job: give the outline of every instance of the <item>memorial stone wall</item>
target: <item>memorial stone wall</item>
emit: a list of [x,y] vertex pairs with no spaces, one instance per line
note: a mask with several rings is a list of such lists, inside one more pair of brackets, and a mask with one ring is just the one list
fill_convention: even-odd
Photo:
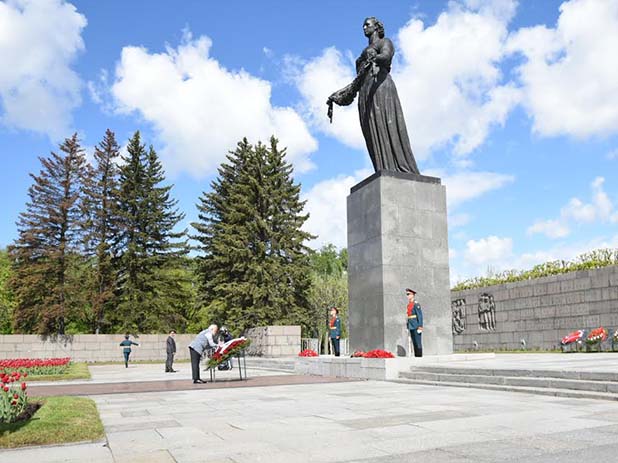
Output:
[[455,351],[498,349],[558,349],[563,336],[577,329],[593,329],[602,326],[608,329],[611,335],[618,327],[618,265],[599,269],[584,270],[523,281],[451,292],[451,302],[453,345]]

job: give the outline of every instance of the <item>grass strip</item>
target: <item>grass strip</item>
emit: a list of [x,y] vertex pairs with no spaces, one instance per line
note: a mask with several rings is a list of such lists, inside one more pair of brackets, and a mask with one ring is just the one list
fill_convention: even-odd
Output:
[[90,379],[91,377],[90,372],[88,368],[88,364],[84,362],[71,362],[68,367],[65,373],[52,375],[35,375],[29,374],[26,380],[27,382],[36,381],[58,381],[82,379]]
[[102,438],[105,432],[95,404],[92,399],[80,397],[55,397],[39,398],[31,397],[30,402],[39,402],[43,404],[29,420],[8,424],[0,424],[0,448],[12,448],[36,445],[49,445],[83,441],[89,441]]

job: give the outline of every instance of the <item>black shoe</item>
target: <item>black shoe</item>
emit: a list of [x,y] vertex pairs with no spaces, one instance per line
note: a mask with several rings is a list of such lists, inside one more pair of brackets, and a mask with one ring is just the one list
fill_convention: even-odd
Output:
[[201,380],[195,380],[194,379],[193,384],[206,384],[206,381],[204,381],[200,379]]
[[178,370],[171,370],[168,372],[174,373],[178,372]]

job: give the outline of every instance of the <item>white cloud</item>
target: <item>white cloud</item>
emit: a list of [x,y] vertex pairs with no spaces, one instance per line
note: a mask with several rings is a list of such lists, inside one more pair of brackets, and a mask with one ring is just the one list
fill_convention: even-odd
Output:
[[449,210],[456,208],[463,203],[479,197],[489,192],[500,188],[514,181],[514,177],[510,175],[488,172],[483,172],[465,171],[449,175],[442,175],[442,183],[446,186],[447,196],[447,201]]
[[152,125],[163,146],[162,158],[170,172],[183,170],[199,178],[212,172],[242,137],[247,137],[252,144],[258,141],[267,142],[272,133],[280,139],[280,146],[288,146],[288,157],[299,173],[314,168],[308,155],[317,149],[317,142],[311,135],[298,113],[293,108],[272,106],[271,100],[271,84],[244,71],[228,70],[208,54],[213,42],[206,36],[195,39],[186,31],[183,43],[176,49],[168,47],[164,53],[152,53],[141,47],[123,47],[111,91],[115,101],[117,111],[125,113],[137,112]]
[[84,49],[81,33],[87,22],[85,17],[77,12],[74,6],[61,0],[9,0],[0,4],[0,121],[10,127],[30,130],[46,134],[56,141],[69,135],[71,122],[71,111],[81,103],[81,82],[79,76],[71,69],[71,65],[78,53]]
[[618,159],[618,148],[616,148],[607,153],[606,158],[609,160],[614,160]]
[[566,134],[577,137],[618,133],[618,43],[618,3],[614,0],[571,0],[560,5],[560,16],[555,28],[540,26],[523,28],[513,35],[508,46],[511,51],[522,53],[526,60],[518,69],[525,95],[524,102],[534,121],[534,130],[542,135],[550,136]]
[[502,264],[506,260],[511,258],[513,253],[513,239],[508,237],[502,238],[493,235],[477,240],[469,240],[466,244],[466,249],[464,255],[466,260],[474,265]]
[[470,222],[471,218],[470,214],[464,213],[459,213],[457,214],[449,215],[448,220],[448,226],[451,230],[455,228],[461,227],[466,225]]
[[356,103],[346,107],[335,106],[332,124],[328,121],[326,100],[330,94],[352,82],[354,78],[353,63],[351,59],[344,59],[343,54],[333,47],[324,50],[322,54],[316,58],[305,62],[296,57],[288,56],[285,61],[285,73],[297,87],[303,98],[301,105],[303,109],[303,114],[312,127],[339,140],[352,148],[363,149],[365,145],[360,126],[358,112]]
[[[507,26],[514,12],[516,1],[498,0],[492,2],[469,1],[465,4],[450,1],[448,11],[442,13],[434,24],[426,27],[421,20],[413,19],[397,32],[388,34],[399,43],[393,66],[393,75],[402,103],[415,157],[420,160],[426,159],[432,150],[450,143],[454,144],[454,153],[463,157],[483,143],[491,126],[503,124],[509,112],[519,100],[519,91],[511,84],[502,85],[499,64],[505,53],[505,45],[508,33]],[[350,83],[354,75],[352,60],[344,60],[342,53],[330,47],[319,56],[307,62],[297,74],[295,81],[303,97],[309,119],[316,128],[355,148],[364,146],[358,122],[356,104],[346,108],[336,107],[333,125],[329,127],[325,114],[325,101],[330,93]]]
[[539,234],[543,234],[553,239],[566,237],[571,233],[567,225],[563,223],[558,220],[547,220],[545,221],[539,220],[527,229],[527,235]]
[[570,234],[570,229],[569,224],[574,223],[585,224],[589,224],[597,222],[606,223],[618,223],[618,212],[615,212],[613,203],[605,191],[603,187],[605,180],[603,177],[596,177],[591,184],[592,195],[591,202],[587,203],[576,197],[570,199],[566,206],[562,207],[559,219],[538,220],[526,230],[529,235],[538,234],[543,234],[552,239],[563,238]]
[[312,188],[302,195],[302,199],[307,201],[305,211],[311,214],[304,227],[305,230],[317,236],[317,238],[308,244],[316,250],[325,244],[331,243],[340,248],[347,246],[347,210],[346,199],[350,192],[350,188],[368,176],[371,172],[367,170],[362,170],[348,176],[344,175],[318,182]]

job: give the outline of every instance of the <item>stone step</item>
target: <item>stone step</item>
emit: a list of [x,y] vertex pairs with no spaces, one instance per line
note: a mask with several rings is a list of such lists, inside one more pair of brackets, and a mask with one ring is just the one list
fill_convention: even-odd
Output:
[[502,369],[476,368],[429,366],[419,366],[413,368],[413,371],[418,371],[449,374],[462,374],[467,375],[472,374],[476,375],[493,376],[526,377],[537,377],[578,380],[593,381],[609,381],[618,382],[618,373],[606,372],[575,371],[573,370],[561,370],[519,369]]
[[562,389],[609,393],[618,393],[618,382],[606,381],[591,381],[541,377],[505,376],[478,374],[484,372],[477,370],[468,374],[437,373],[424,371],[413,371],[400,373],[400,377],[403,378],[424,381],[494,385],[541,388]]
[[438,386],[450,387],[469,388],[498,391],[513,392],[560,397],[571,398],[602,400],[618,401],[618,394],[597,392],[549,388],[521,387],[515,386],[472,383],[419,380],[401,378],[394,381],[399,383]]
[[281,371],[288,371],[286,372],[294,371],[295,365],[295,358],[278,358],[256,357],[246,357],[246,363],[248,368],[268,370]]

